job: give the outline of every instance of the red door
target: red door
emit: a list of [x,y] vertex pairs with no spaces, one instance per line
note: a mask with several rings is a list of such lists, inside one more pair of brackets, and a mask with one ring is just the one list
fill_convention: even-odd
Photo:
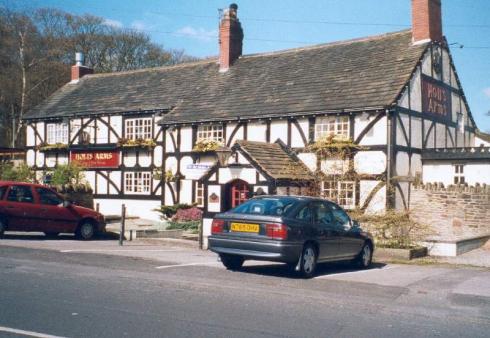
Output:
[[241,180],[237,180],[231,183],[230,182],[231,204],[231,208],[233,208],[244,202],[249,199],[248,198],[250,189],[247,183]]

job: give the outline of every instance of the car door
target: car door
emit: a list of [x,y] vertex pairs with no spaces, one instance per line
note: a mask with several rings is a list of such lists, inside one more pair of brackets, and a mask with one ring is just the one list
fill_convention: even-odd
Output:
[[357,255],[360,251],[363,245],[363,241],[360,237],[358,231],[352,227],[352,223],[350,218],[347,214],[341,207],[334,203],[328,203],[333,215],[335,228],[339,235],[339,255],[343,257],[352,257]]
[[74,232],[79,220],[79,216],[74,208],[63,206],[63,198],[50,189],[42,187],[36,187],[35,189],[40,205],[41,215],[45,220],[42,232]]
[[339,248],[340,234],[335,230],[333,216],[327,204],[321,201],[316,201],[311,203],[312,215],[312,227],[314,231],[314,235],[319,245],[319,254],[318,258],[320,261],[325,260],[332,260],[339,256]]
[[39,211],[39,205],[35,203],[35,202],[31,187],[26,185],[14,185],[16,184],[10,186],[6,194],[4,210],[8,220],[8,229],[11,231],[39,231],[39,222],[40,218]]

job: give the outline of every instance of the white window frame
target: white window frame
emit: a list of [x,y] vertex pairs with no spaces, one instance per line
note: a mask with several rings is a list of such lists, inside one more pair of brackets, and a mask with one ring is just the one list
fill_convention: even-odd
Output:
[[350,209],[355,208],[356,190],[356,186],[355,181],[343,181],[327,180],[321,182],[321,197],[325,198],[335,202],[339,205],[346,209]]
[[453,165],[454,169],[454,180],[453,178],[454,184],[465,184],[465,180],[464,169],[465,165],[463,164],[455,164]]
[[198,181],[196,181],[195,184],[195,193],[194,204],[195,202],[198,207],[204,207],[204,185],[202,182]]
[[151,186],[152,176],[151,172],[124,172],[124,192],[132,194],[150,194],[151,190]]
[[135,118],[125,119],[125,138],[131,140],[142,139],[144,140],[153,138],[153,125],[151,116],[146,118]]
[[224,130],[223,125],[219,124],[211,124],[207,125],[201,125],[198,127],[197,134],[197,141],[207,140],[211,140],[219,142],[224,142]]
[[48,123],[46,126],[46,143],[49,144],[57,144],[59,143],[64,144],[68,144],[68,124],[66,123]]
[[315,140],[331,135],[340,135],[348,139],[350,135],[350,120],[349,116],[326,116],[322,117],[317,117],[315,123]]

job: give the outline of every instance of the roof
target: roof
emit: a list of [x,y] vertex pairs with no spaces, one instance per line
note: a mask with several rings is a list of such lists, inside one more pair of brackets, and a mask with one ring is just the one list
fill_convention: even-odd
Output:
[[235,143],[234,148],[240,150],[251,163],[271,178],[277,180],[289,180],[310,181],[314,179],[314,177],[306,166],[293,154],[288,152],[287,147],[279,140],[273,143],[240,140]]
[[462,147],[458,148],[445,148],[425,149],[422,153],[422,161],[432,160],[430,161],[438,160],[442,161],[447,160],[490,160],[490,147],[467,147],[465,148]]
[[86,75],[78,83],[65,85],[44,102],[27,113],[25,119],[122,112],[174,108],[162,118],[162,123],[169,124],[281,116],[285,114],[383,108],[394,103],[426,48],[427,44],[412,45],[412,31],[406,30],[377,36],[275,52],[241,56],[227,72],[220,73],[216,59],[165,67],[115,73]]
[[476,130],[475,133],[477,137],[487,142],[490,142],[490,134],[485,133],[480,131],[481,130]]

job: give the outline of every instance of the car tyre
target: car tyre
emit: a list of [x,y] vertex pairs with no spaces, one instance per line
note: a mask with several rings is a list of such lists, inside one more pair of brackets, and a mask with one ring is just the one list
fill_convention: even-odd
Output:
[[6,223],[5,219],[0,217],[0,238],[3,238],[4,236],[4,235],[6,228]]
[[240,256],[222,254],[220,257],[221,261],[225,267],[229,270],[239,270],[242,266],[244,262],[244,258]]
[[76,234],[79,239],[84,240],[91,240],[95,235],[95,229],[96,231],[94,224],[90,222],[83,222],[79,227]]
[[305,278],[312,278],[315,274],[317,263],[317,253],[315,247],[311,244],[306,244],[303,249],[301,257],[300,266],[300,274]]
[[44,232],[45,236],[48,238],[52,239],[56,238],[59,234],[59,232]]
[[372,245],[368,243],[365,243],[357,258],[355,260],[355,265],[360,268],[362,269],[366,269],[371,265],[372,261],[373,252]]

